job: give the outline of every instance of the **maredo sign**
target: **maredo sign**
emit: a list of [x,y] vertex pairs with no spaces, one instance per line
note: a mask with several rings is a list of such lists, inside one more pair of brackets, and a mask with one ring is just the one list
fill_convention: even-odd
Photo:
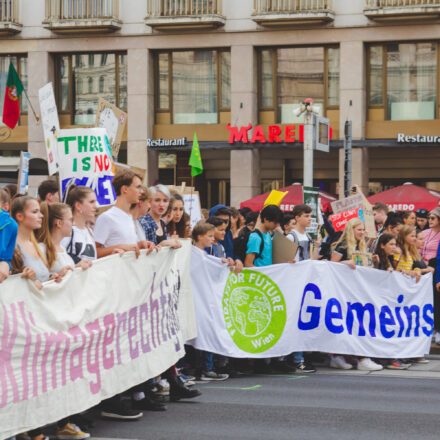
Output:
[[[304,125],[285,125],[284,127],[277,125],[269,125],[267,133],[266,134],[261,125],[255,126],[251,137],[249,132],[252,130],[253,126],[252,124],[240,127],[234,127],[227,123],[227,128],[230,132],[229,143],[233,144],[237,142],[241,142],[245,144],[252,143],[250,144],[261,143],[287,143],[304,142]],[[332,137],[333,132],[330,126],[330,140]]]

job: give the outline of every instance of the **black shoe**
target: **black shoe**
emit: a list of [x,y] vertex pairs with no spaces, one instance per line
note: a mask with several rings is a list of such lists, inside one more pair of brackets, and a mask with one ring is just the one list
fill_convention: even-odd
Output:
[[132,404],[134,409],[140,410],[157,411],[166,411],[167,407],[161,402],[154,400],[149,396],[145,396],[145,398],[137,401],[133,399]]
[[285,361],[277,361],[272,363],[272,368],[277,372],[289,374],[295,373],[296,372],[296,368],[294,366],[290,365]]
[[274,374],[275,372],[273,368],[272,368],[270,364],[260,363],[256,363],[254,366],[254,374]]
[[308,365],[303,362],[298,362],[300,363],[294,363],[294,366],[297,373],[314,373],[318,370],[311,365]]
[[192,388],[191,389],[186,386],[179,377],[173,377],[168,380],[170,385],[170,390],[169,395],[170,401],[177,401],[181,399],[185,399],[199,397],[202,393],[198,389]]
[[103,418],[114,420],[127,421],[133,421],[142,418],[143,414],[141,411],[135,409],[131,409],[129,403],[131,401],[123,401],[120,397],[116,397],[109,399],[105,400],[102,404],[101,412],[100,413]]

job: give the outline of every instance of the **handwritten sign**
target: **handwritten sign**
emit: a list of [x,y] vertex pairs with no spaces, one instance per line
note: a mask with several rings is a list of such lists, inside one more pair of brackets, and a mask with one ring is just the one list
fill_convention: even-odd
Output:
[[58,170],[57,145],[56,137],[60,129],[57,109],[52,83],[48,83],[43,87],[39,89],[39,99],[41,115],[48,163],[49,175],[55,174]]
[[355,208],[357,209],[353,209],[338,213],[330,216],[330,221],[331,221],[336,232],[339,231],[343,230],[348,221],[354,218],[360,217],[359,216],[359,210],[362,208]]
[[65,196],[66,190],[73,184],[90,187],[95,191],[99,205],[104,206],[112,204],[116,201],[116,195],[111,183],[114,176],[114,167],[112,159],[110,145],[106,134],[106,130],[102,128],[79,128],[62,130],[58,134],[57,141],[61,190],[63,201]]
[[28,152],[21,151],[20,157],[20,161],[18,181],[18,193],[23,195],[27,193],[28,187],[29,166],[29,162],[31,157],[30,153]]

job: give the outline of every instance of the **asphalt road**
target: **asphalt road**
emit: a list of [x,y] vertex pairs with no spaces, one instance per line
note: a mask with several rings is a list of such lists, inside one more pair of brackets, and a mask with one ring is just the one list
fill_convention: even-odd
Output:
[[439,439],[440,393],[440,380],[410,375],[406,377],[394,377],[389,375],[357,374],[353,371],[348,374],[334,374],[328,370],[321,373],[305,376],[291,375],[246,377],[219,382],[197,385],[203,392],[202,396],[194,400],[168,404],[168,411],[161,413],[145,412],[143,419],[135,422],[114,422],[98,420],[92,432],[93,438],[173,440],[224,440],[228,439],[271,440],[297,439],[312,440],[351,440],[355,439],[380,440]]

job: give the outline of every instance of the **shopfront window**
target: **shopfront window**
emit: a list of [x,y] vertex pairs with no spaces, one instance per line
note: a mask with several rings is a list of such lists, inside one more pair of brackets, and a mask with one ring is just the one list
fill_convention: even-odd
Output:
[[[0,114],[3,110],[3,105],[6,85],[10,62],[11,62],[16,70],[21,81],[26,91],[28,87],[27,56],[17,55],[18,56],[13,56],[0,56],[0,100],[1,104],[0,109]],[[26,99],[23,94],[20,98],[20,114],[26,113],[28,108],[28,104]],[[4,125],[1,121],[0,125]],[[0,120],[2,120],[2,114]]]
[[230,110],[230,52],[201,50],[199,51],[181,51],[162,53],[157,54],[156,60],[157,102],[156,107],[159,112],[169,112],[172,116],[172,124],[217,124],[219,120],[219,111]]
[[[438,58],[437,54],[438,48],[436,43],[425,42],[419,43],[389,44],[369,47],[369,107],[385,106],[386,119],[391,121],[412,120],[431,120],[436,118],[437,112],[437,106]],[[386,106],[381,97],[386,95]]]
[[56,85],[58,105],[60,112],[71,115],[71,123],[77,125],[94,125],[95,123],[99,96],[104,99],[122,109],[127,110],[127,75],[126,56],[122,54],[108,53],[96,54],[76,54],[59,56],[56,60]]
[[320,110],[320,114],[325,114],[326,108],[339,106],[339,49],[335,47],[296,47],[292,48],[266,49],[260,51],[260,109],[271,109],[276,110],[278,123],[291,123],[296,119],[292,112],[307,98],[313,98],[315,104]]

